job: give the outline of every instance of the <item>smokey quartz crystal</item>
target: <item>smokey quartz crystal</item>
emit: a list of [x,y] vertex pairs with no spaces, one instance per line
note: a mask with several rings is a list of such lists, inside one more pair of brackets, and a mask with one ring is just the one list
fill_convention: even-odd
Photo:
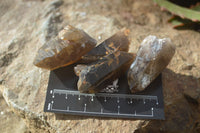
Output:
[[122,29],[104,41],[98,45],[86,54],[83,57],[82,55],[82,60],[80,60],[80,63],[90,63],[98,60],[102,57],[104,56],[112,53],[119,50],[119,51],[123,51],[128,52],[130,43],[129,39],[129,35],[130,31],[128,29],[124,28]]
[[99,88],[103,82],[107,80],[112,78],[115,79],[117,78],[129,68],[130,64],[133,60],[135,57],[135,55],[133,54],[121,51],[117,51],[113,53],[105,56],[97,62],[93,64],[83,68],[80,72],[79,74],[79,78],[77,86],[78,86],[78,90],[81,92],[88,93],[95,93],[100,91],[101,87]]
[[74,63],[81,59],[82,56],[87,53],[93,48],[96,46],[96,40],[91,37],[86,33],[83,30],[75,28],[75,27],[69,25],[59,32],[58,36],[45,43],[38,51],[34,60],[33,64],[39,67],[51,70],[57,69],[57,68],[66,66]]
[[169,38],[160,39],[155,36],[151,36],[146,37],[141,44],[136,56],[136,58],[135,60],[131,65],[128,72],[128,82],[131,92],[133,93],[144,90],[166,67],[169,63],[171,60],[175,52],[175,46],[174,46]]

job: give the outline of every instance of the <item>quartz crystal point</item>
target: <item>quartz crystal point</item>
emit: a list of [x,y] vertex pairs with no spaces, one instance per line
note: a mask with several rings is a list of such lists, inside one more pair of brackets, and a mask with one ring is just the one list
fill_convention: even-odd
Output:
[[169,38],[159,39],[155,36],[151,36],[151,35],[147,37],[146,37],[141,44],[141,45],[137,53],[136,59],[135,60],[131,65],[128,72],[128,82],[131,92],[133,93],[144,90],[163,70],[169,63],[173,56],[175,52],[175,46],[174,46]]
[[117,76],[120,76],[120,74],[129,68],[131,62],[134,60],[135,56],[135,55],[125,52],[121,51],[117,51],[104,57],[97,62],[82,69],[79,75],[79,78],[77,86],[78,86],[78,90],[81,92],[88,93],[94,93],[100,91],[99,88],[95,88],[105,81],[109,79],[114,77],[116,79]]
[[113,35],[109,38],[104,41],[100,44],[94,48],[89,52],[82,57],[81,63],[88,63],[98,60],[99,58],[112,53],[115,51],[120,50],[118,51],[123,51],[128,52],[129,48],[130,41],[129,40],[128,36],[130,31],[129,30],[124,28],[124,29],[121,30]]
[[95,40],[82,30],[76,28],[72,26],[69,25],[60,31],[57,37],[52,39],[46,43],[39,49],[34,61],[34,65],[38,66],[39,67],[52,70],[61,67],[66,66],[72,64],[81,59],[82,56],[88,52],[93,48],[96,46],[96,40]]

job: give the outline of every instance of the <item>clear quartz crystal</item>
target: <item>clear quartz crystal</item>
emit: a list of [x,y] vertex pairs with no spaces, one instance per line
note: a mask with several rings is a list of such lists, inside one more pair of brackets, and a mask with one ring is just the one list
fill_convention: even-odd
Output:
[[175,52],[175,47],[172,43],[170,39],[168,38],[159,39],[155,36],[149,35],[151,36],[146,37],[141,44],[139,49],[137,53],[136,59],[134,61],[131,65],[128,72],[128,82],[131,92],[133,93],[144,90],[166,67],[169,63],[173,56]]

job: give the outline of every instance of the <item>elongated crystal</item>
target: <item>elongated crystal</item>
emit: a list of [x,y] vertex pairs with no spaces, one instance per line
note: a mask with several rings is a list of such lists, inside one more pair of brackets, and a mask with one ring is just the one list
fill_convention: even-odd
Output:
[[82,30],[76,28],[72,26],[69,25],[60,31],[57,37],[52,39],[48,42],[46,43],[39,49],[34,61],[34,65],[38,66],[39,67],[52,70],[57,68],[69,65],[74,63],[81,59],[82,56],[88,52],[93,48],[96,46],[96,40],[95,40]]
[[105,81],[111,78],[112,77],[115,79],[123,72],[127,70],[129,67],[131,62],[134,60],[135,56],[132,54],[125,52],[121,51],[117,51],[104,57],[97,62],[89,66],[88,66],[81,70],[81,71],[79,74],[79,78],[77,86],[78,86],[78,90],[81,92],[86,92],[92,93],[100,91],[99,89],[104,89],[96,87],[98,86]]
[[133,93],[135,92],[144,90],[166,67],[168,65],[172,58],[175,52],[175,46],[174,46],[169,38],[159,39],[155,36],[153,36],[149,35],[151,36],[146,37],[141,44],[141,45],[137,53],[136,59],[135,60],[131,65],[128,72],[128,82],[131,92]]
[[129,30],[124,28],[113,35],[101,43],[86,54],[83,56],[81,62],[84,63],[88,63],[93,62],[104,56],[112,53],[118,50],[121,51],[123,51],[128,52],[130,43],[128,36],[130,31]]

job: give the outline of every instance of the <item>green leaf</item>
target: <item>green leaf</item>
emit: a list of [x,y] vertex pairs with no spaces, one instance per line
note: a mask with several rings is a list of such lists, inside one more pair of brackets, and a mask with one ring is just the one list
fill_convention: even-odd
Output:
[[181,17],[181,18],[185,18],[189,19],[193,21],[200,21],[200,16],[199,7],[195,7],[197,8],[196,10],[192,10],[184,7],[179,6],[170,2],[166,0],[154,0],[154,3],[155,1],[158,5],[167,10],[173,14],[174,14]]

